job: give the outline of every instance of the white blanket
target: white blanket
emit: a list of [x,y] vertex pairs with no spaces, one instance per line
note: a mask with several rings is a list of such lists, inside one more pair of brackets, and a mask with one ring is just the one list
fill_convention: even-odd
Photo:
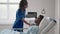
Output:
[[39,30],[39,27],[34,25],[35,26],[30,26],[28,29],[27,33],[25,34],[38,34]]
[[5,29],[3,30],[2,30],[0,34],[19,34],[19,32],[11,30],[12,29]]

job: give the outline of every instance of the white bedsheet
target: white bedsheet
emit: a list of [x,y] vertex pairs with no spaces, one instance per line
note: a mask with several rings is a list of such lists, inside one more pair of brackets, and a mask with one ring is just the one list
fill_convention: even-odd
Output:
[[12,29],[5,29],[1,31],[0,34],[19,34],[19,32],[11,30]]

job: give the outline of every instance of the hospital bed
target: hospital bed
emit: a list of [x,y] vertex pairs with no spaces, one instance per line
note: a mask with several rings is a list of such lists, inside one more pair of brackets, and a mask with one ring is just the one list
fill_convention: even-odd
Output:
[[[39,25],[39,30],[38,34],[46,34],[53,26],[54,28],[55,23],[56,25],[56,20],[52,19],[54,18],[47,17],[45,18],[41,21],[40,27]],[[19,34],[19,32],[15,31],[12,29],[5,29],[1,31],[0,34]]]
[[56,20],[54,20],[54,19],[49,17],[45,17],[40,24],[39,29],[40,27],[39,34],[45,34],[55,26],[56,22]]

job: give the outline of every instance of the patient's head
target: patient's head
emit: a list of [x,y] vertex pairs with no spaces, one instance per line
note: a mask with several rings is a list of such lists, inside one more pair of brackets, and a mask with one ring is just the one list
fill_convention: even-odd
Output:
[[35,17],[35,21],[36,25],[38,25],[39,27],[39,25],[42,20],[44,16],[40,15],[37,17]]

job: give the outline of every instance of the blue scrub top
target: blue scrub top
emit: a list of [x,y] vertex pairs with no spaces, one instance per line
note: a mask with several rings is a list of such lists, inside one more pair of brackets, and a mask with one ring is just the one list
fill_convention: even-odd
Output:
[[13,28],[23,28],[23,23],[22,19],[25,18],[25,11],[26,13],[25,9],[23,12],[21,9],[17,9],[19,10],[16,12],[16,17],[15,24],[14,22]]

